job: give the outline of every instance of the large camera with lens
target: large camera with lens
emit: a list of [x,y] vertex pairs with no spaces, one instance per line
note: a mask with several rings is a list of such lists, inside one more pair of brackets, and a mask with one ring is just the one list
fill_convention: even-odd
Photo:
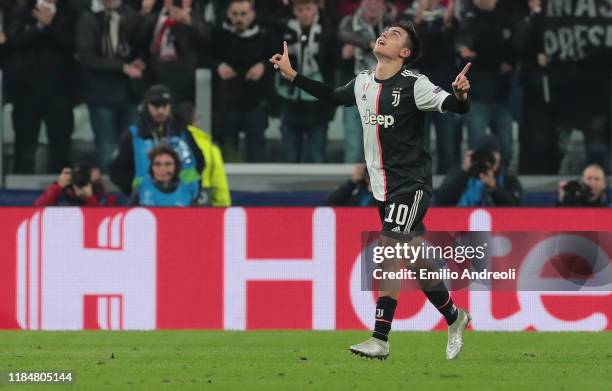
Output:
[[471,165],[469,171],[470,176],[475,178],[479,178],[480,174],[486,174],[490,170],[492,170],[495,164],[495,158],[494,154],[490,151],[486,149],[476,149],[471,156]]
[[587,204],[592,194],[591,190],[589,186],[580,181],[569,181],[563,188],[564,194],[563,201],[562,201],[564,205],[573,206],[581,206]]

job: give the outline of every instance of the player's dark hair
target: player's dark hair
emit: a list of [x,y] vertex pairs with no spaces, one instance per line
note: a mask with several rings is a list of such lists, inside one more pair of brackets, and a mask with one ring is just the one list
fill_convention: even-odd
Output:
[[175,171],[171,181],[179,181],[179,175],[182,168],[181,161],[176,151],[170,146],[162,143],[153,148],[148,154],[150,162],[149,167],[149,174],[154,181],[153,170],[153,164],[154,160],[157,156],[164,155],[169,155],[173,159],[175,166]]
[[411,50],[411,55],[403,61],[406,66],[407,65],[414,62],[420,58],[422,54],[422,46],[421,41],[416,31],[415,27],[413,23],[405,19],[401,19],[396,22],[390,25],[389,27],[395,27],[403,29],[407,34],[409,38],[409,42],[407,47]]

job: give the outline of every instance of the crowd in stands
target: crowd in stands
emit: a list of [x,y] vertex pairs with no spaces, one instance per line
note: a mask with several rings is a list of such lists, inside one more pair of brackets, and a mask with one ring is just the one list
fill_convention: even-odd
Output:
[[[275,76],[266,60],[287,40],[291,57],[300,73],[333,84],[341,84],[376,62],[370,50],[377,35],[393,20],[404,17],[414,22],[425,47],[423,57],[410,65],[447,90],[459,63],[471,61],[472,105],[467,116],[428,114],[427,121],[437,133],[438,173],[444,173],[460,163],[461,127],[466,129],[468,148],[473,149],[479,137],[489,129],[499,137],[503,164],[506,168],[513,158],[512,121],[519,123],[520,152],[518,161],[521,173],[557,174],[563,150],[563,133],[574,128],[584,131],[587,163],[596,163],[608,170],[610,149],[610,50],[601,50],[607,29],[596,24],[612,12],[598,1],[568,11],[544,0],[261,0],[254,2],[243,0],[1,0],[0,61],[5,73],[5,95],[13,104],[12,120],[16,135],[13,172],[32,173],[38,135],[43,121],[48,133],[51,171],[57,171],[70,162],[70,137],[74,128],[73,105],[86,102],[95,139],[98,166],[106,173],[112,153],[122,133],[137,120],[142,94],[149,85],[164,84],[171,89],[176,103],[195,102],[195,70],[199,67],[210,68],[215,75],[213,137],[230,161],[266,161],[265,132],[270,117],[279,117],[286,162],[325,162],[329,121],[334,117],[335,108],[324,105]],[[362,161],[363,150],[360,120],[356,107],[343,108],[344,160],[349,163]],[[586,16],[592,19],[586,42],[554,50],[554,20],[580,19],[584,28]],[[242,155],[239,142],[243,132],[245,141]]]
[[[63,173],[52,198],[78,198],[88,204],[94,195],[66,185],[64,167],[72,167],[71,138],[74,128],[73,106],[85,102],[95,139],[96,167],[109,174],[120,189],[141,204],[146,197],[134,192],[145,179],[162,192],[175,185],[157,183],[149,158],[174,160],[174,172],[184,181],[200,184],[195,203],[230,202],[224,172],[217,170],[223,180],[215,182],[203,174],[213,160],[221,161],[221,151],[227,161],[266,162],[266,131],[270,118],[279,118],[285,162],[327,162],[328,127],[337,109],[326,105],[277,76],[267,60],[287,40],[291,61],[300,74],[335,85],[344,84],[362,70],[372,68],[376,61],[371,51],[375,39],[391,21],[403,18],[413,21],[424,46],[422,57],[408,65],[448,91],[460,64],[471,62],[471,111],[465,115],[427,113],[427,131],[436,131],[437,174],[448,174],[436,201],[442,205],[518,205],[522,191],[519,181],[507,170],[514,158],[519,174],[557,174],[563,156],[565,135],[573,129],[583,131],[587,166],[610,171],[612,50],[609,46],[611,7],[603,0],[562,6],[547,0],[39,0],[0,0],[0,65],[4,73],[4,100],[12,103],[12,122],[15,134],[12,173],[33,173],[39,132],[44,122],[49,142],[49,171]],[[208,67],[214,75],[212,129],[198,129],[190,117],[195,99],[195,70]],[[354,106],[342,108],[345,163],[359,163],[364,159],[360,115]],[[353,204],[368,203],[361,195],[367,180],[359,180],[343,189]],[[155,149],[163,138],[173,147],[179,158]],[[493,150],[479,144],[489,131],[497,137]],[[171,101],[152,101],[144,92],[171,95]],[[519,152],[513,151],[513,123],[518,124]],[[217,186],[224,189],[219,196],[201,191]],[[462,141],[468,149],[462,162]],[[568,28],[574,36],[562,38]]]

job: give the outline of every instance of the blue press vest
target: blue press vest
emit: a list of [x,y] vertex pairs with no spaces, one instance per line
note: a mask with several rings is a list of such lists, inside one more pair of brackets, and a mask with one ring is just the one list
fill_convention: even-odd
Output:
[[179,185],[175,191],[171,193],[164,193],[157,188],[150,176],[146,176],[142,181],[138,187],[139,201],[139,205],[144,206],[190,206],[194,200],[198,198],[199,183],[197,182],[186,184],[181,181],[180,180]]
[[[149,152],[155,147],[156,143],[153,138],[142,138],[139,134],[137,125],[129,127],[132,135],[135,163],[135,175],[133,184],[136,188],[145,177],[149,176],[149,170],[150,162],[148,156]],[[187,183],[200,180],[200,177],[196,170],[196,160],[192,150],[187,141],[185,134],[179,136],[175,135],[164,138],[178,155],[181,162],[182,168],[180,175],[182,180]]]

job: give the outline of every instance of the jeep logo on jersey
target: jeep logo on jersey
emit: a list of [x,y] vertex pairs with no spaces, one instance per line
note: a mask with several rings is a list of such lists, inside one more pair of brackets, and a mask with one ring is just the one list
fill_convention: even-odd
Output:
[[367,110],[365,116],[363,116],[365,124],[372,125],[381,125],[387,128],[394,125],[394,117],[391,115],[371,114],[370,110]]

